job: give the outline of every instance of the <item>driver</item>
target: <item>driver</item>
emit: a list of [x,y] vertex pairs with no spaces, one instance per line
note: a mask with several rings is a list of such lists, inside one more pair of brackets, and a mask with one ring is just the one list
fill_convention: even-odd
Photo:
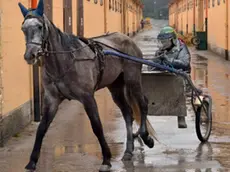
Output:
[[[162,64],[167,65],[174,68],[175,69],[182,70],[186,72],[190,75],[191,70],[190,61],[191,58],[190,53],[186,45],[182,40],[178,39],[177,35],[175,31],[172,27],[168,26],[165,26],[160,32],[157,37],[159,50],[157,50],[155,54],[156,58],[153,59],[153,62]],[[181,128],[187,128],[187,125],[184,116],[178,116],[178,127]],[[155,70],[155,68],[151,68],[151,70]]]

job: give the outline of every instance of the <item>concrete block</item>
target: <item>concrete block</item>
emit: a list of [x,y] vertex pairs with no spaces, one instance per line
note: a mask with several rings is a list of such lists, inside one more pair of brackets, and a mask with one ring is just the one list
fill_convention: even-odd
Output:
[[3,117],[0,122],[0,146],[4,146],[4,145],[10,138],[12,136],[20,132],[31,122],[32,118],[32,101],[29,101],[27,102],[16,109],[10,112]]

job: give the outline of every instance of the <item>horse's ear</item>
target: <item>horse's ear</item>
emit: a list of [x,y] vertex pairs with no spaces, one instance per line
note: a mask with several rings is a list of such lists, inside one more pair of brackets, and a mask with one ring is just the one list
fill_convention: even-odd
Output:
[[22,4],[19,2],[18,4],[24,17],[28,14],[29,10]]
[[37,7],[36,12],[38,15],[43,16],[44,10],[44,4],[43,0],[40,0]]

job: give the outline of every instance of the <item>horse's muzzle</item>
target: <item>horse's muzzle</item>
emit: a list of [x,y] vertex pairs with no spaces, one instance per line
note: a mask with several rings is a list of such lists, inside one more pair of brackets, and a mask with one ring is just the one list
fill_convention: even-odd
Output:
[[39,53],[40,47],[36,46],[27,46],[26,49],[26,51],[24,55],[24,58],[28,64],[36,64],[36,61],[37,63],[39,57]]

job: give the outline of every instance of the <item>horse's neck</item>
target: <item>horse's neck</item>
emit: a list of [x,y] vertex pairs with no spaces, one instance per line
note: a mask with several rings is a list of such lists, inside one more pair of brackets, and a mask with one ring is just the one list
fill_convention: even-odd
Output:
[[64,50],[61,43],[62,41],[58,31],[57,30],[51,23],[48,23],[48,28],[49,30],[47,42],[47,48],[48,52],[54,52],[52,53],[48,53],[49,55],[43,59],[45,64],[44,66],[46,69],[48,71],[54,75],[59,75],[63,73],[67,64],[66,60],[64,60],[67,54],[57,53]]

